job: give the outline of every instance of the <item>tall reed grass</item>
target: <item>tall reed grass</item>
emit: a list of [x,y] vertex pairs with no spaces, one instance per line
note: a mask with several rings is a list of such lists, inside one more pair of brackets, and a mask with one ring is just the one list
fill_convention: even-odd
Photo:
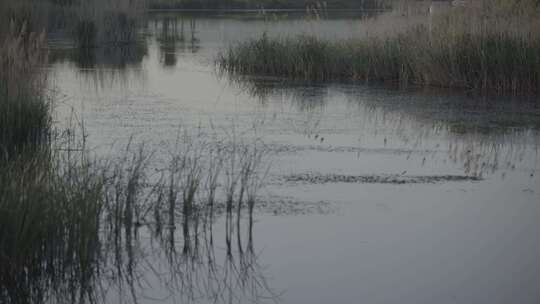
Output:
[[94,269],[93,262],[97,257],[98,230],[96,226],[101,212],[100,196],[102,180],[97,174],[96,168],[59,158],[58,150],[52,146],[51,102],[46,90],[47,75],[44,70],[47,60],[45,35],[28,32],[25,24],[21,25],[13,21],[0,44],[0,297],[3,303],[37,303],[44,302],[55,294],[67,299],[66,302],[76,302],[84,293],[93,276]]
[[[165,167],[156,171],[148,165],[154,161],[153,154],[143,147],[127,147],[119,159],[96,160],[91,157],[83,146],[78,148],[70,138],[64,146],[44,147],[31,153],[22,153],[0,165],[0,248],[0,294],[10,303],[40,303],[49,301],[63,303],[93,302],[99,295],[95,284],[100,280],[105,257],[116,252],[143,225],[157,232],[181,230],[185,245],[183,251],[187,254],[197,247],[201,225],[205,233],[212,228],[212,223],[217,215],[225,213],[227,222],[231,223],[236,213],[236,232],[240,233],[243,206],[248,206],[249,218],[249,240],[252,244],[252,218],[258,190],[263,186],[265,171],[264,149],[259,145],[206,140],[202,133],[191,134],[183,133],[177,150],[172,150]],[[225,238],[230,241],[233,229],[229,224]],[[237,182],[232,186],[225,183],[231,176]],[[228,241],[228,253],[232,251],[232,244]],[[226,170],[221,167],[230,163]],[[238,209],[234,213],[234,204]]]
[[146,5],[146,0],[118,0],[110,1],[100,0],[78,1],[61,1],[22,0],[18,1],[1,1],[0,6],[0,38],[4,28],[8,27],[9,22],[15,23],[19,31],[24,24],[26,28],[36,32],[42,31],[51,32],[69,32],[77,46],[83,48],[117,45],[128,45],[134,43],[139,37],[139,30]]
[[[264,185],[265,149],[257,143],[221,141],[199,132],[194,133],[182,132],[176,149],[172,149],[164,168],[156,170],[149,165],[156,164],[154,154],[142,146],[128,146],[118,159],[95,159],[72,138],[25,153],[19,153],[9,161],[0,163],[0,294],[9,303],[43,303],[47,302],[68,303],[96,302],[99,297],[98,282],[105,279],[101,276],[108,254],[116,255],[125,242],[130,242],[139,227],[145,226],[159,234],[164,230],[172,233],[180,227],[185,245],[183,250],[186,255],[198,247],[199,234],[212,229],[214,218],[223,213],[231,224],[234,214],[232,206],[236,205],[236,228],[240,232],[243,206],[248,206],[250,225],[249,239],[252,244],[252,218],[258,190]],[[231,175],[236,182],[231,186],[225,183]],[[230,240],[233,228],[226,230],[226,239]],[[115,276],[125,276],[125,271],[115,271]],[[114,261],[126,267],[121,259]],[[228,241],[228,253],[233,245]],[[226,171],[221,167],[230,163]]]
[[65,303],[79,303],[88,296],[86,292],[96,276],[96,264],[99,259],[99,226],[102,210],[101,191],[103,184],[99,171],[90,166],[79,166],[74,163],[66,164],[64,159],[60,162],[47,149],[29,154],[19,154],[17,158],[1,165],[0,178],[0,296],[8,303],[44,303],[51,299],[65,299]]
[[396,33],[374,36],[337,41],[330,41],[311,36],[303,36],[292,38],[270,38],[265,34],[261,38],[238,44],[221,54],[216,62],[221,70],[236,74],[261,74],[305,80],[322,81],[341,80],[367,82],[386,82],[394,84],[450,87],[487,94],[535,95],[540,93],[540,18],[540,11],[535,1],[514,1],[514,7],[506,2],[498,4],[485,4],[473,7],[455,7],[444,13],[428,18]]
[[300,0],[257,0],[253,1],[239,0],[230,0],[226,1],[214,0],[149,0],[148,5],[150,9],[160,9],[164,10],[169,9],[254,9],[297,9],[302,10],[309,6],[318,5],[324,5],[331,9],[378,9],[385,8],[391,0],[330,0],[322,1]]
[[140,0],[133,1],[123,0],[112,1],[92,0],[93,1],[82,2],[73,8],[75,17],[72,25],[73,35],[78,46],[84,48],[101,46],[106,45],[123,46],[131,44],[137,41],[140,24],[143,18],[142,14],[144,11],[144,1]]
[[[201,223],[210,228],[215,214],[222,214],[225,190],[220,186],[226,178],[221,166],[230,158],[240,159],[239,153],[250,152],[251,144],[218,140],[201,133],[192,134],[185,132],[181,134],[177,149],[172,151],[167,165],[152,175],[149,165],[154,159],[146,149],[128,146],[119,159],[98,160],[88,152],[84,144],[84,135],[80,144],[72,135],[74,130],[59,132],[53,130],[51,98],[46,92],[47,80],[44,68],[47,62],[45,35],[30,33],[25,27],[13,22],[10,31],[3,35],[0,48],[0,298],[2,303],[94,303],[100,300],[99,283],[106,279],[102,275],[107,251],[104,246],[117,252],[123,241],[130,243],[138,226],[146,225],[162,231],[164,227],[174,231],[180,222],[187,245]],[[254,203],[256,188],[242,186],[247,196],[238,194],[240,185],[261,185],[261,178],[251,184],[245,176],[242,183],[228,189],[234,202],[248,198]],[[259,171],[255,172],[255,163],[263,159],[253,158],[248,171],[242,161],[230,168],[238,178],[243,175],[252,178],[258,177]],[[168,225],[161,220],[167,215],[169,220]]]
[[[99,283],[109,279],[116,280],[134,270],[119,257],[115,257],[124,247],[124,242],[131,243],[139,227],[145,226],[160,235],[165,231],[172,235],[180,228],[184,243],[183,254],[190,256],[198,252],[201,233],[211,233],[214,217],[225,213],[228,225],[225,233],[228,255],[232,254],[234,247],[231,243],[235,226],[237,238],[241,238],[241,222],[244,217],[240,212],[241,208],[249,213],[248,249],[252,247],[253,212],[257,194],[264,180],[264,148],[236,143],[236,147],[220,148],[213,145],[200,146],[200,141],[191,140],[191,136],[182,139],[182,148],[170,155],[169,164],[157,173],[149,167],[153,154],[142,148],[128,148],[120,159],[96,161],[83,150],[69,146],[64,149],[45,149],[22,154],[1,165],[0,180],[0,294],[6,303],[73,303],[96,302],[100,297]],[[102,277],[111,254],[115,267],[128,267],[124,270],[107,270],[108,276]],[[230,189],[225,183],[231,171],[238,183]],[[235,163],[225,171],[219,165]],[[236,212],[227,206],[238,206]]]
[[45,35],[28,32],[24,26],[20,31],[16,30],[16,25],[12,23],[10,32],[0,42],[0,158],[5,159],[11,154],[47,141],[51,127],[50,108],[50,103],[45,93],[46,75],[41,69],[46,61]]

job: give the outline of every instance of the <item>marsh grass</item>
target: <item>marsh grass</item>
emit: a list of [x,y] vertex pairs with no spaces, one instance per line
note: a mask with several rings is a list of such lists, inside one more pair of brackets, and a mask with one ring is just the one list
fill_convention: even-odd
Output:
[[249,74],[259,74],[313,81],[329,81],[384,82],[399,86],[412,85],[450,87],[486,94],[536,95],[540,93],[540,35],[537,18],[540,14],[536,4],[522,2],[506,10],[494,4],[477,7],[453,8],[447,12],[414,24],[396,33],[337,41],[330,41],[311,36],[301,36],[293,38],[270,38],[265,34],[261,38],[241,43],[230,48],[219,56],[217,63],[220,69],[236,75]]
[[[185,131],[181,132],[169,155],[168,166],[161,170],[161,186],[154,188],[163,191],[155,195],[162,200],[157,205],[165,207],[161,212],[155,211],[155,218],[164,213],[168,219],[168,227],[174,227],[179,213],[183,218],[184,228],[185,233],[189,233],[186,219],[200,218],[203,225],[211,224],[215,215],[225,213],[231,220],[236,206],[238,221],[245,204],[252,206],[256,199],[257,191],[262,188],[265,175],[269,166],[268,153],[260,139],[246,139],[232,133],[220,137],[214,132],[206,133],[199,129],[193,133]],[[164,223],[160,217],[156,222]]]
[[[192,252],[192,239],[197,249],[201,222],[205,231],[211,228],[215,214],[222,214],[213,207],[223,205],[223,183],[225,171],[221,168],[231,158],[243,160],[232,168],[238,181],[242,175],[242,180],[226,191],[232,191],[231,202],[254,196],[256,191],[248,179],[257,176],[254,167],[262,158],[254,158],[246,141],[241,143],[217,140],[215,134],[209,137],[199,131],[195,133],[182,132],[164,167],[152,172],[150,165],[154,160],[154,153],[143,146],[129,144],[118,158],[98,159],[86,148],[84,128],[80,139],[75,129],[59,132],[52,127],[52,98],[46,90],[47,79],[44,68],[47,62],[45,34],[32,33],[26,24],[12,20],[9,31],[2,30],[0,45],[0,290],[1,303],[96,303],[102,299],[101,283],[127,275],[127,280],[133,283],[137,277],[134,273],[133,241],[140,226],[146,226],[161,230],[176,231],[177,223],[182,222],[185,253]],[[133,38],[130,34],[101,32],[108,39],[124,43]],[[119,22],[130,28],[129,20],[114,17],[111,23]],[[84,31],[95,34],[92,23],[84,25]],[[107,263],[110,256],[114,256],[113,271]],[[126,263],[120,252],[123,248],[128,251]],[[169,224],[164,226],[163,214],[169,215]],[[95,42],[87,40],[84,44],[89,47]],[[237,155],[246,152],[246,156]]]
[[332,9],[378,9],[387,7],[391,1],[379,0],[364,0],[360,1],[342,0],[313,1],[307,0],[258,0],[254,1],[236,0],[223,1],[217,0],[149,0],[148,5],[150,9],[160,10],[175,9],[262,9],[297,9],[302,10],[309,6],[324,5]]
[[[171,184],[163,178],[152,179],[148,174],[148,162],[152,156],[142,148],[126,150],[126,156],[118,161],[96,161],[77,152],[55,152],[48,149],[19,156],[4,164],[0,174],[0,293],[8,303],[42,303],[46,302],[71,303],[92,302],[99,298],[99,286],[106,256],[113,255],[135,236],[137,229],[143,225],[159,231],[174,231],[180,222],[185,245],[182,251],[187,254],[198,248],[201,233],[211,230],[214,211],[207,211],[213,199],[217,205],[224,204],[225,200],[207,197],[206,193],[219,192],[216,180],[218,167],[206,172],[203,158],[190,158],[198,154],[174,155],[174,166],[165,168],[164,176],[175,176]],[[254,196],[262,179],[253,182],[256,187],[242,186],[240,181],[235,191],[237,200],[242,200],[240,192],[245,190],[250,213],[249,240],[252,244],[252,214],[255,201]],[[171,222],[163,228],[159,221],[153,221],[153,210],[160,214],[172,214]],[[252,161],[237,169],[245,174],[238,179],[246,180],[246,176],[256,176],[245,171],[256,163]],[[230,241],[233,231],[231,227],[226,232],[229,255],[233,246]],[[164,203],[163,190],[170,191],[169,204]],[[236,230],[239,238],[241,217],[238,212]],[[126,275],[125,270],[114,270],[114,276]],[[211,179],[210,189],[204,189],[203,182]],[[233,220],[232,208],[227,215],[228,222]],[[115,260],[122,267],[127,267],[122,260]]]
[[91,48],[103,46],[126,46],[135,43],[138,39],[138,34],[140,23],[139,16],[137,16],[137,11],[130,12],[111,10],[97,11],[90,15],[84,15],[82,8],[81,11],[77,12],[78,18],[75,22],[73,32],[73,36],[78,47],[81,48]]
[[146,5],[144,0],[118,0],[114,1],[98,0],[82,1],[71,6],[73,16],[71,22],[68,26],[73,31],[73,35],[78,47],[83,48],[91,48],[105,46],[127,46],[137,42],[139,30],[143,17],[143,13]]
[[[93,159],[84,147],[69,139],[63,148],[54,144],[26,154],[20,153],[9,161],[2,163],[0,173],[0,288],[0,294],[7,299],[7,303],[39,303],[50,302],[69,303],[94,302],[100,295],[99,283],[105,279],[100,276],[108,256],[116,256],[113,260],[122,266],[130,268],[117,252],[134,238],[139,227],[144,226],[157,232],[181,230],[185,245],[182,250],[186,255],[199,247],[200,234],[212,229],[214,218],[224,213],[229,224],[226,233],[228,252],[232,252],[233,217],[239,238],[242,216],[240,209],[249,211],[249,242],[252,242],[252,215],[258,189],[262,187],[265,173],[264,146],[241,142],[234,143],[223,141],[217,143],[206,139],[198,132],[194,134],[182,133],[177,148],[172,151],[164,169],[151,168],[154,154],[143,146],[129,144],[119,159]],[[228,171],[222,168],[224,163],[235,164],[228,169],[233,171],[236,182],[232,187],[226,184]],[[115,269],[110,280],[125,275],[127,270]],[[235,204],[238,210],[233,212]]]
[[[101,296],[100,284],[107,279],[114,279],[132,271],[133,265],[125,265],[118,252],[135,238],[137,229],[142,226],[152,227],[156,230],[176,230],[177,224],[182,222],[183,237],[187,245],[194,239],[197,248],[202,223],[205,231],[211,228],[215,216],[224,213],[213,207],[224,205],[224,193],[231,190],[230,207],[236,202],[255,195],[256,190],[248,179],[259,175],[254,168],[263,157],[253,157],[263,152],[250,152],[251,142],[222,140],[215,133],[205,134],[201,130],[180,132],[175,148],[170,151],[163,167],[153,171],[154,153],[143,146],[128,144],[117,158],[97,159],[86,147],[84,129],[80,135],[75,126],[61,133],[51,127],[51,108],[45,87],[46,78],[41,68],[46,62],[43,35],[13,31],[4,41],[0,49],[2,56],[0,76],[1,100],[0,104],[2,157],[0,161],[0,296],[4,303],[72,303],[97,302]],[[231,159],[235,159],[232,169],[236,180],[241,180],[225,191],[222,186],[226,177],[222,166]],[[101,277],[109,255],[116,256],[115,263],[122,264],[109,278]],[[185,245],[184,252],[192,252],[192,246]],[[163,220],[168,215],[168,226]],[[232,207],[228,215],[232,219]],[[241,220],[239,212],[237,222]]]
[[0,5],[0,26],[0,38],[10,22],[15,24],[18,31],[24,26],[31,31],[38,32],[42,31],[49,32],[65,32],[70,33],[76,45],[80,48],[91,48],[103,46],[124,46],[132,44],[139,39],[139,31],[146,3],[142,0],[122,0],[108,1],[102,0],[80,1],[52,1],[30,0],[22,0],[18,1],[3,1]]
[[103,184],[98,172],[90,166],[80,166],[73,164],[66,164],[63,159],[60,165],[48,149],[19,156],[8,163],[3,163],[0,175],[0,258],[0,292],[8,303],[41,303],[51,298],[65,298],[74,303],[85,298],[87,289],[95,277],[96,262],[99,258],[99,242],[98,227],[100,215],[102,211],[101,192]]
[[7,159],[15,152],[31,148],[47,141],[51,125],[49,100],[45,93],[46,74],[40,69],[46,61],[46,51],[44,50],[45,38],[43,34],[29,33],[24,27],[19,31],[15,30],[16,25],[12,23],[12,28],[8,35],[0,43],[0,158]]

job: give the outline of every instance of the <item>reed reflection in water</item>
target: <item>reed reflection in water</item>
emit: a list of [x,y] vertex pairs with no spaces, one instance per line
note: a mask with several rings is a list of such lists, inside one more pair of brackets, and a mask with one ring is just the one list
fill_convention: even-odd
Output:
[[[127,147],[124,156],[104,163],[91,161],[71,149],[49,162],[37,160],[37,164],[54,164],[57,159],[62,165],[54,169],[50,176],[45,174],[33,163],[28,164],[30,169],[22,170],[37,181],[25,192],[42,197],[30,197],[19,204],[21,210],[11,210],[11,206],[2,206],[2,212],[12,213],[13,220],[4,219],[0,228],[1,259],[0,270],[0,295],[5,303],[138,303],[159,299],[166,303],[180,301],[194,303],[211,301],[229,303],[275,301],[277,296],[267,283],[254,245],[253,226],[253,214],[258,191],[264,184],[266,150],[261,143],[243,142],[235,135],[234,140],[208,141],[209,135],[184,131],[178,138],[165,167],[157,170],[152,167],[164,160],[155,159],[143,146],[136,148]],[[10,183],[10,176],[4,172],[0,177],[0,183]],[[213,237],[216,229],[223,231],[224,239]],[[29,183],[20,182],[22,186],[29,187]],[[5,187],[11,190],[19,184]]]
[[[121,227],[107,228],[91,231],[74,230],[61,240],[49,240],[40,259],[33,259],[25,269],[12,268],[4,264],[0,281],[0,294],[6,303],[141,303],[158,300],[168,303],[207,303],[238,303],[246,301],[254,303],[278,302],[278,295],[268,284],[264,270],[260,263],[260,253],[255,250],[253,231],[253,208],[236,218],[233,212],[223,215],[237,224],[224,231],[226,242],[216,241],[215,228],[207,211],[181,216],[183,231],[179,231],[173,226],[160,227],[155,224],[139,224],[126,221]],[[77,250],[59,251],[62,247],[54,244],[62,244],[79,237],[93,240]]]
[[[237,303],[250,302],[257,303],[278,302],[279,296],[268,284],[264,268],[260,263],[260,252],[256,251],[253,239],[253,214],[247,212],[237,219],[232,213],[223,216],[234,218],[239,227],[246,223],[245,231],[235,230],[225,230],[225,242],[216,241],[216,228],[211,224],[209,215],[204,212],[181,217],[183,229],[179,231],[172,226],[158,227],[126,227],[121,236],[117,236],[105,264],[110,264],[112,277],[107,283],[113,290],[109,291],[106,296],[111,302],[118,298],[120,302],[131,303],[138,303],[150,300],[158,300],[168,303],[208,303]],[[188,226],[188,231],[184,230]]]
[[[265,77],[244,76],[236,77],[226,73],[221,75],[232,86],[248,94],[264,108],[278,107],[284,102],[290,102],[293,109],[304,114],[295,120],[286,120],[287,128],[300,134],[313,144],[306,146],[272,146],[278,152],[287,153],[311,150],[322,152],[381,153],[403,154],[407,162],[418,158],[422,168],[431,161],[431,166],[435,161],[456,164],[467,177],[482,178],[498,173],[512,171],[519,167],[530,168],[531,178],[538,169],[538,152],[540,145],[540,126],[538,120],[540,109],[536,102],[527,98],[480,98],[460,95],[452,92],[411,89],[407,90],[349,85],[341,83],[330,84],[287,81]],[[352,139],[346,146],[336,142],[324,145],[329,138],[353,131],[359,127],[362,131],[355,143]],[[336,124],[334,114],[343,111],[358,117],[358,125]],[[361,144],[361,137],[367,137],[370,143]],[[341,118],[346,121],[352,118],[345,114]],[[380,148],[368,147],[380,144]],[[379,138],[379,142],[370,142]]]
[[161,19],[154,19],[154,21],[148,30],[156,36],[156,40],[159,45],[160,57],[160,61],[164,67],[175,67],[178,61],[177,57],[179,53],[189,52],[194,53],[198,52],[200,48],[200,41],[197,37],[197,23],[195,18],[187,18],[189,19],[165,16]]

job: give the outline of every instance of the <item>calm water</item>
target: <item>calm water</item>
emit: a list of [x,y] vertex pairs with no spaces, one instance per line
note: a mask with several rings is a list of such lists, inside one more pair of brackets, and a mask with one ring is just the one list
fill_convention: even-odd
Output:
[[[189,128],[215,129],[262,138],[272,153],[272,168],[256,211],[251,255],[239,252],[227,258],[223,249],[221,220],[214,226],[215,249],[204,248],[190,259],[177,260],[158,249],[157,242],[143,229],[135,246],[126,252],[133,275],[126,285],[116,284],[104,290],[109,302],[170,303],[249,303],[253,302],[304,303],[539,303],[540,265],[540,154],[540,104],[534,101],[499,98],[476,99],[449,92],[401,90],[336,83],[294,83],[286,80],[251,77],[236,80],[215,72],[214,57],[233,43],[266,33],[276,35],[316,34],[330,39],[347,38],[363,34],[362,17],[352,15],[315,21],[280,14],[267,16],[238,14],[199,16],[178,14],[150,14],[144,37],[138,46],[127,49],[96,49],[80,55],[60,34],[51,38],[51,82],[59,97],[56,109],[59,126],[71,121],[83,121],[88,137],[88,144],[98,154],[114,153],[132,138],[160,151],[176,138],[179,125]],[[182,243],[180,233],[171,243]]]

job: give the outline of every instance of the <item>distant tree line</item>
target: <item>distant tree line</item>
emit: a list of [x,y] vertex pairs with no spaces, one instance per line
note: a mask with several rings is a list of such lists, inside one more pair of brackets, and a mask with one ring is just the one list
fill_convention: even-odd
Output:
[[149,8],[154,9],[304,9],[308,7],[317,7],[327,9],[340,9],[381,8],[385,7],[387,1],[375,0],[328,0],[324,1],[312,0],[149,0]]
[[[86,7],[91,6],[103,6],[110,7],[120,5],[124,7],[146,7],[152,9],[304,9],[309,8],[332,9],[367,9],[390,8],[392,3],[397,0],[17,0],[13,1],[7,0],[0,0],[0,14],[7,8],[19,8],[25,5],[52,5],[55,7],[77,7],[83,5]],[[540,1],[540,0],[525,0],[528,1]]]

